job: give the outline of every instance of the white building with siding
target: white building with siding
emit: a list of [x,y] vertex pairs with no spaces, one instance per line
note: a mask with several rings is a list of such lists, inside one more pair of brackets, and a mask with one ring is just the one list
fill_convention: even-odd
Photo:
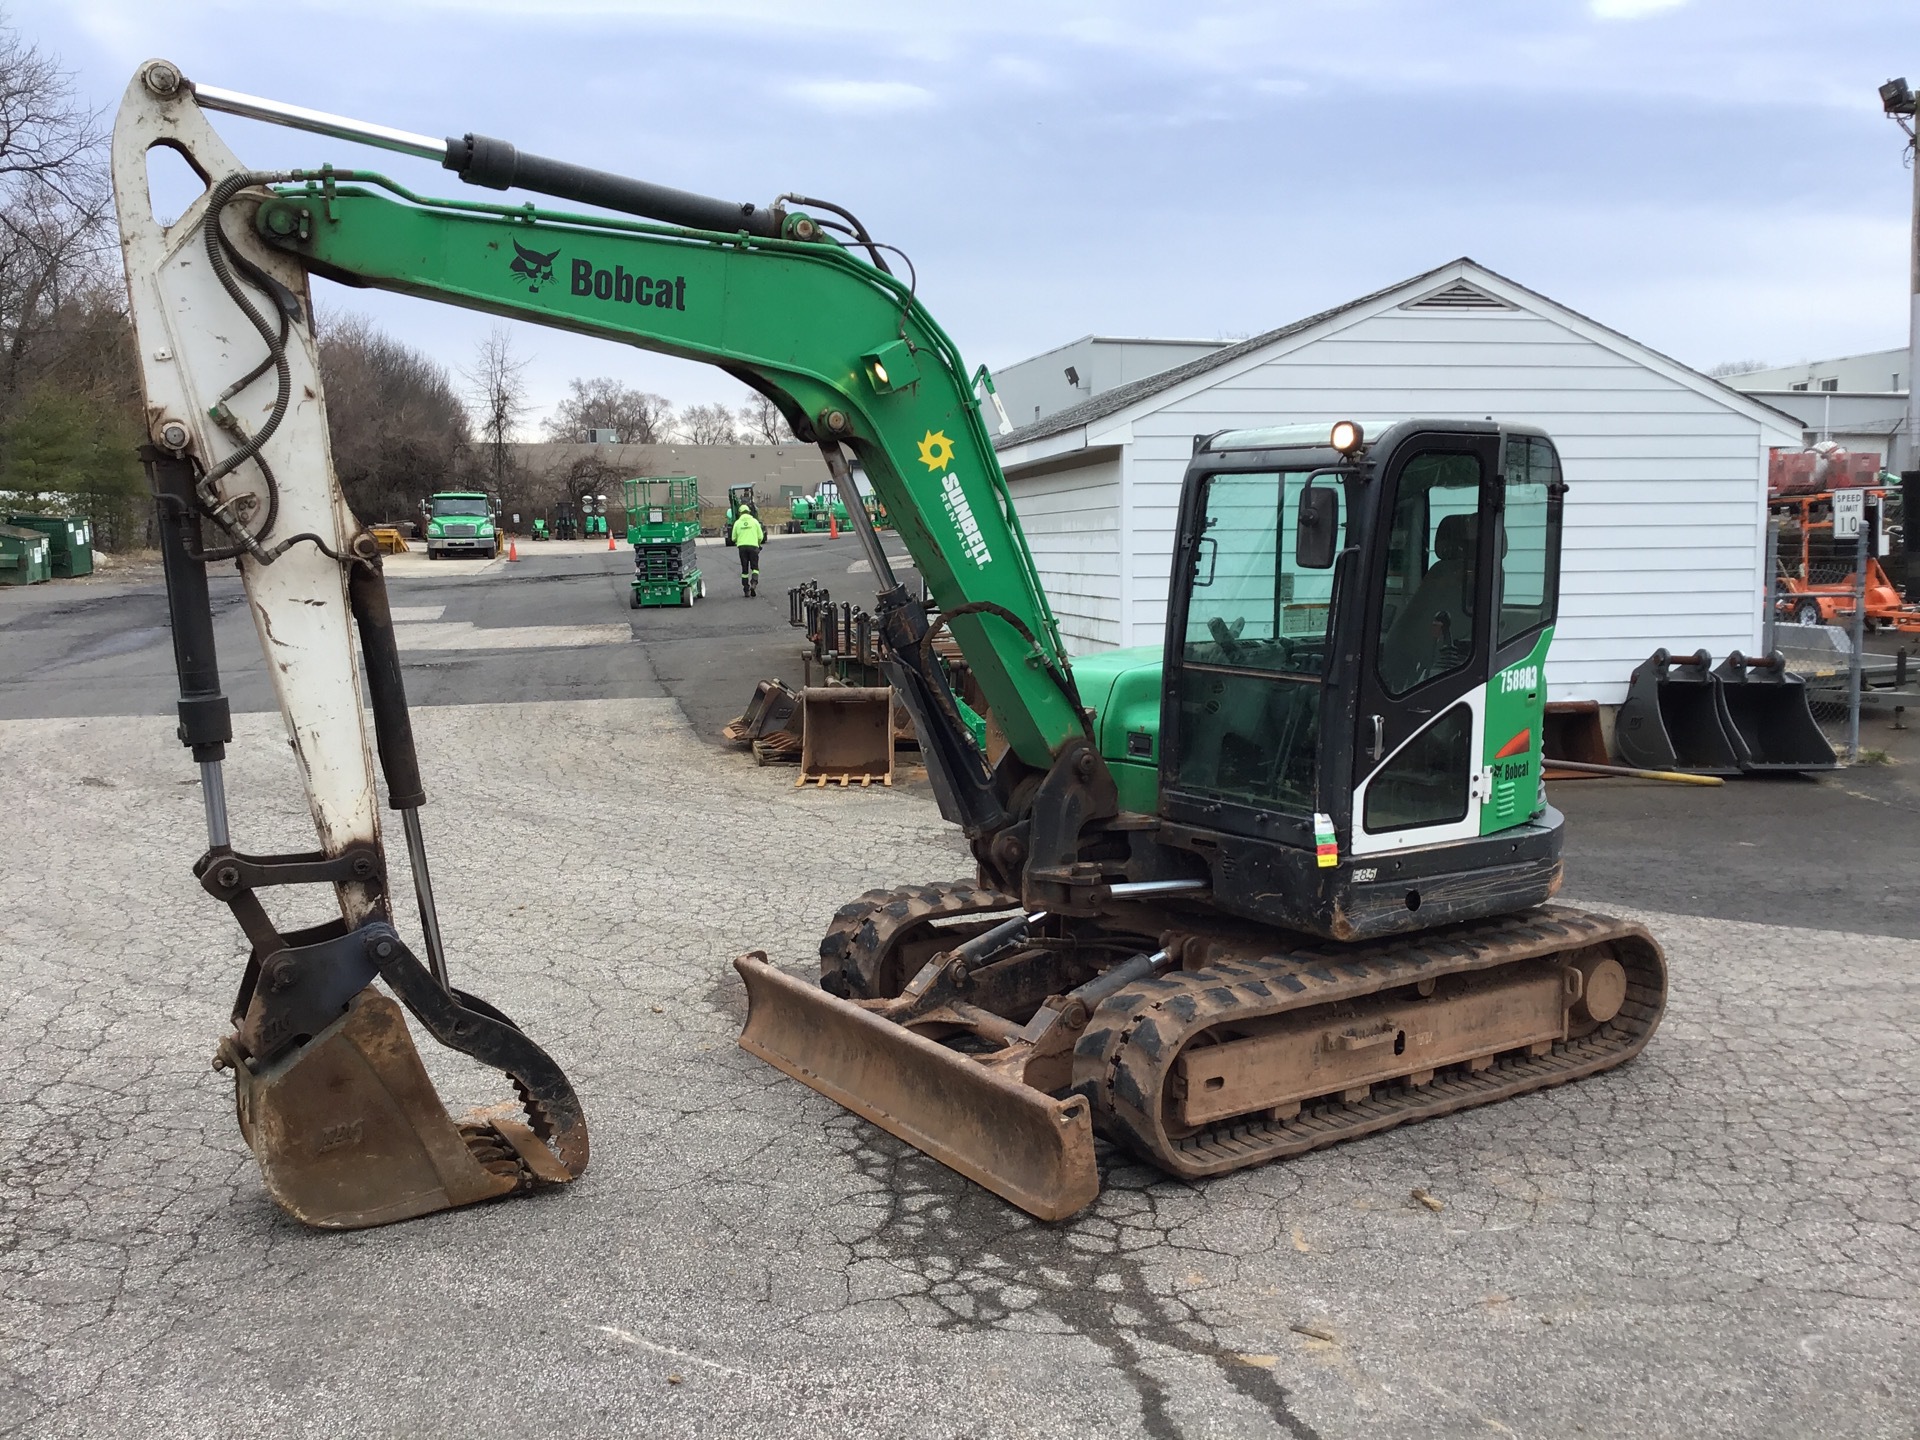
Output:
[[1801,422],[1465,259],[1461,259],[1359,300],[1113,389],[1001,436],[997,445],[1024,528],[1072,651],[1162,643],[1175,509],[1195,436],[1264,424],[1431,416],[1483,417],[1542,426],[1557,444],[1568,484],[1559,626],[1549,664],[1550,698],[1622,702],[1631,669],[1659,646],[1758,651],[1763,574],[1768,450],[1802,443]]

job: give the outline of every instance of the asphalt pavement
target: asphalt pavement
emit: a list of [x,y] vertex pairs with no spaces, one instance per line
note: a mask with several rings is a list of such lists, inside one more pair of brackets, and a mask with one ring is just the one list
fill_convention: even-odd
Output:
[[[424,812],[455,980],[510,1012],[571,1074],[593,1127],[593,1167],[569,1189],[353,1235],[306,1231],[272,1207],[232,1120],[230,1082],[207,1066],[245,956],[240,933],[187,872],[205,842],[192,765],[175,740],[164,605],[151,579],[0,593],[0,814],[7,818],[9,907],[0,912],[0,1337],[0,1434],[71,1435],[1091,1436],[1913,1436],[1920,1423],[1920,1076],[1913,812],[1905,764],[1711,791],[1610,782],[1555,785],[1569,825],[1569,895],[1644,920],[1668,949],[1671,1008],[1644,1056],[1607,1076],[1197,1185],[1179,1184],[1102,1147],[1103,1197],[1059,1226],[1034,1222],[736,1049],[744,1002],[729,960],[749,947],[803,970],[836,904],[865,888],[962,875],[966,855],[922,788],[821,793],[719,747],[713,733],[764,674],[799,675],[783,591],[808,577],[860,602],[871,592],[852,540],[775,537],[757,602],[716,583],[692,611],[625,609],[626,555],[523,553],[519,566],[396,566],[393,589],[427,777],[487,776]],[[222,658],[241,713],[228,774],[237,842],[252,851],[305,848],[312,830],[236,589],[217,581]],[[493,1082],[428,1054],[453,1105],[501,1099]]]

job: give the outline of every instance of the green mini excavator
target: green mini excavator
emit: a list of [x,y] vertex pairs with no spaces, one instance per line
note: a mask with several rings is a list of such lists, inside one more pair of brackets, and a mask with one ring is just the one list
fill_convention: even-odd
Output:
[[[1564,485],[1551,439],[1525,426],[1445,419],[1247,429],[1198,439],[1178,507],[1163,647],[1069,660],[958,350],[848,210],[795,196],[770,206],[715,200],[536,156],[480,135],[439,141],[196,84],[160,60],[135,75],[117,120],[113,154],[182,686],[181,733],[202,767],[210,844],[195,873],[235,913],[253,948],[219,1061],[236,1073],[242,1125],[276,1200],[312,1224],[366,1225],[569,1180],[587,1164],[585,1112],[557,1064],[500,1012],[452,985],[434,913],[419,812],[423,800],[377,547],[341,499],[328,451],[306,280],[321,275],[712,362],[768,397],[850,496],[859,465],[938,604],[937,620],[898,583],[864,506],[846,507],[875,579],[890,682],[912,715],[940,811],[965,831],[975,875],[859,896],[831,920],[816,981],[745,955],[746,1049],[1042,1218],[1068,1216],[1098,1194],[1095,1130],[1180,1177],[1213,1175],[1589,1075],[1637,1054],[1661,1017],[1666,986],[1660,947],[1639,926],[1549,903],[1560,883],[1562,825],[1540,781],[1546,658],[1555,623]],[[248,856],[229,836],[220,767],[230,733],[212,654],[204,566],[237,560],[306,782],[320,847],[308,855]],[[423,197],[364,169],[250,170],[214,134],[211,109],[434,159],[473,185],[560,197],[595,213]],[[517,1102],[451,1120],[415,1052],[402,1009],[437,1039],[511,1075]],[[392,915],[355,650],[364,657],[375,742],[420,898],[422,961]],[[145,157],[157,145],[185,152],[208,189],[170,228],[148,215]],[[958,642],[1007,747],[992,761],[964,720],[934,647],[942,631]],[[279,931],[257,898],[268,886],[332,885],[340,918],[302,932]]]

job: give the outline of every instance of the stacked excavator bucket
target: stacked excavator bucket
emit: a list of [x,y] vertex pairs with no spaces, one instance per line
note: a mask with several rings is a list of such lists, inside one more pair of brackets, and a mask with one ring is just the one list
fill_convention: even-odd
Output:
[[1719,775],[1832,769],[1838,764],[1834,752],[1812,717],[1804,681],[1788,673],[1781,655],[1749,660],[1735,651],[1717,668],[1704,648],[1682,659],[1662,648],[1635,669],[1616,723],[1616,744],[1623,758],[1635,767]]
[[732,743],[749,747],[762,764],[793,759],[801,749],[801,718],[799,698],[778,679],[759,682],[743,714],[723,727],[723,736]]
[[777,679],[760,682],[742,715],[725,725],[722,733],[729,742],[750,747],[760,763],[800,760],[798,785],[889,786],[893,783],[893,758],[898,720],[892,688],[833,685],[808,687],[797,695]]

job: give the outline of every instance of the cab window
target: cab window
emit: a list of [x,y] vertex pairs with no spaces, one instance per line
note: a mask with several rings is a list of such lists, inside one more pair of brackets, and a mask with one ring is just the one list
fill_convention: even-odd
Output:
[[1504,551],[1502,555],[1498,642],[1501,646],[1553,621],[1558,584],[1559,506],[1554,503],[1554,490],[1559,482],[1557,459],[1550,443],[1534,437],[1518,436],[1508,439],[1502,524]]
[[1388,695],[1397,698],[1428,682],[1464,668],[1472,657],[1479,546],[1478,517],[1483,465],[1476,455],[1447,453],[1418,456],[1402,470],[1389,527],[1378,652],[1378,677]]
[[[1293,552],[1299,497],[1308,486],[1309,472],[1213,475],[1206,484],[1201,537],[1192,555],[1182,636],[1183,662],[1173,699],[1180,708],[1181,754],[1173,759],[1181,788],[1295,812],[1311,812],[1314,796],[1321,699],[1334,571],[1301,568]],[[1340,496],[1338,543],[1344,543],[1345,495],[1338,478],[1321,473],[1311,482]]]

